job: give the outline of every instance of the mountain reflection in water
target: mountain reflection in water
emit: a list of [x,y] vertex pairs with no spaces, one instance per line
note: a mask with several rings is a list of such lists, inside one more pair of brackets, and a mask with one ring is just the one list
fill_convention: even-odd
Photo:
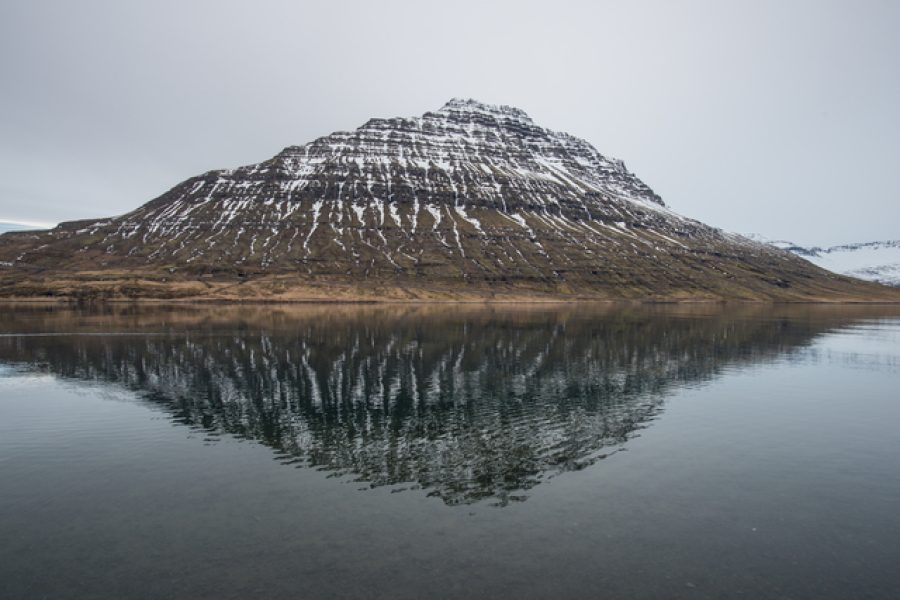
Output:
[[110,383],[129,388],[170,415],[173,422],[208,432],[258,441],[272,448],[281,462],[352,476],[373,486],[405,484],[420,487],[451,505],[488,499],[500,505],[527,497],[522,493],[555,474],[585,468],[618,449],[660,414],[664,398],[676,387],[707,381],[729,366],[771,360],[811,342],[818,335],[853,322],[844,312],[743,307],[734,311],[710,307],[670,309],[639,307],[381,307],[312,306],[291,308],[241,307],[111,308],[75,311],[39,307],[15,311],[2,328],[10,333],[73,333],[77,335],[0,336],[0,361],[27,365],[67,379]]

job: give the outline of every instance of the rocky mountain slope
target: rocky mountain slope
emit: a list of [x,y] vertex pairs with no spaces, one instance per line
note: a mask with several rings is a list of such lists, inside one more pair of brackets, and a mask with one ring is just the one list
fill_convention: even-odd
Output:
[[747,237],[793,253],[827,270],[852,277],[900,288],[900,240],[846,244],[827,247],[805,247],[789,241],[781,240],[770,240],[758,234],[749,234]]
[[45,232],[14,232],[0,236],[0,294],[11,296],[274,298],[425,298],[434,299],[547,297],[628,298],[867,299],[891,293],[879,286],[863,284],[823,271],[790,253],[721,231],[674,213],[620,161],[605,157],[584,140],[537,126],[521,109],[456,99],[418,118],[372,119],[354,131],[333,133],[303,146],[291,146],[263,163],[202,174],[186,181],[130,213],[114,218],[65,223]]

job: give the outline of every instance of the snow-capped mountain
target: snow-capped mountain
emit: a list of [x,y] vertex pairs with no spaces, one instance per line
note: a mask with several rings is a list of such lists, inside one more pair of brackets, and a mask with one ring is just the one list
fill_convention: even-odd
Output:
[[18,222],[4,221],[0,221],[0,234],[9,231],[17,231],[30,230],[41,229],[41,227],[39,226]]
[[893,286],[900,287],[900,240],[871,242],[839,245],[827,247],[804,247],[788,241],[770,241],[758,236],[749,236],[757,240],[794,253],[827,270],[857,278]]
[[620,161],[605,157],[584,140],[537,126],[523,110],[455,98],[438,110],[413,118],[372,119],[354,131],[334,133],[304,145],[288,147],[266,162],[233,169],[213,171],[191,178],[127,215],[113,218],[65,223],[47,232],[6,234],[0,238],[0,273],[9,294],[80,293],[87,288],[100,295],[229,295],[296,297],[365,297],[436,298],[535,295],[603,297],[805,298],[868,294],[846,280],[814,268],[790,254],[677,215]]

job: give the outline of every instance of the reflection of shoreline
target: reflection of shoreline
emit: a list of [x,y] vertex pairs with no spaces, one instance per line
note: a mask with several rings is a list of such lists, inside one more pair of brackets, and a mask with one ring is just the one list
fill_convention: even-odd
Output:
[[867,318],[900,317],[900,305],[842,304],[693,303],[659,304],[615,302],[563,303],[527,303],[446,303],[352,304],[338,303],[270,304],[139,304],[117,303],[100,304],[81,309],[73,309],[66,305],[42,303],[6,303],[0,333],[47,331],[109,331],[111,327],[130,332],[152,329],[158,331],[213,328],[221,329],[250,327],[259,329],[294,324],[299,322],[328,320],[365,322],[373,319],[402,321],[408,318],[467,318],[485,322],[499,317],[507,320],[530,319],[539,314],[554,315],[555,319],[614,317],[637,319],[648,317],[686,318],[690,317],[770,319],[774,318],[813,319],[846,323]]
[[274,449],[280,460],[358,477],[374,486],[414,482],[451,505],[492,498],[507,502],[554,473],[586,467],[623,443],[658,416],[664,398],[679,386],[707,381],[729,366],[765,361],[810,344],[817,336],[874,315],[873,311],[765,310],[754,307],[709,312],[622,307],[507,310],[484,307],[444,310],[379,307],[318,307],[295,311],[229,310],[147,312],[143,307],[76,313],[56,310],[14,312],[7,326],[46,332],[156,329],[161,335],[18,337],[0,338],[0,360],[27,364],[67,379],[111,382],[138,392],[183,425],[259,441]]

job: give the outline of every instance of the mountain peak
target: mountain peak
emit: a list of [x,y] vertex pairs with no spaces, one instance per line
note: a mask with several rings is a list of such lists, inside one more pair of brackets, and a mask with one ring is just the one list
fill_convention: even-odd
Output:
[[437,112],[441,114],[456,115],[463,115],[467,114],[480,115],[487,115],[496,118],[510,118],[529,123],[533,122],[526,112],[519,108],[507,105],[497,105],[485,103],[470,98],[466,99],[457,97],[451,99],[440,108]]

